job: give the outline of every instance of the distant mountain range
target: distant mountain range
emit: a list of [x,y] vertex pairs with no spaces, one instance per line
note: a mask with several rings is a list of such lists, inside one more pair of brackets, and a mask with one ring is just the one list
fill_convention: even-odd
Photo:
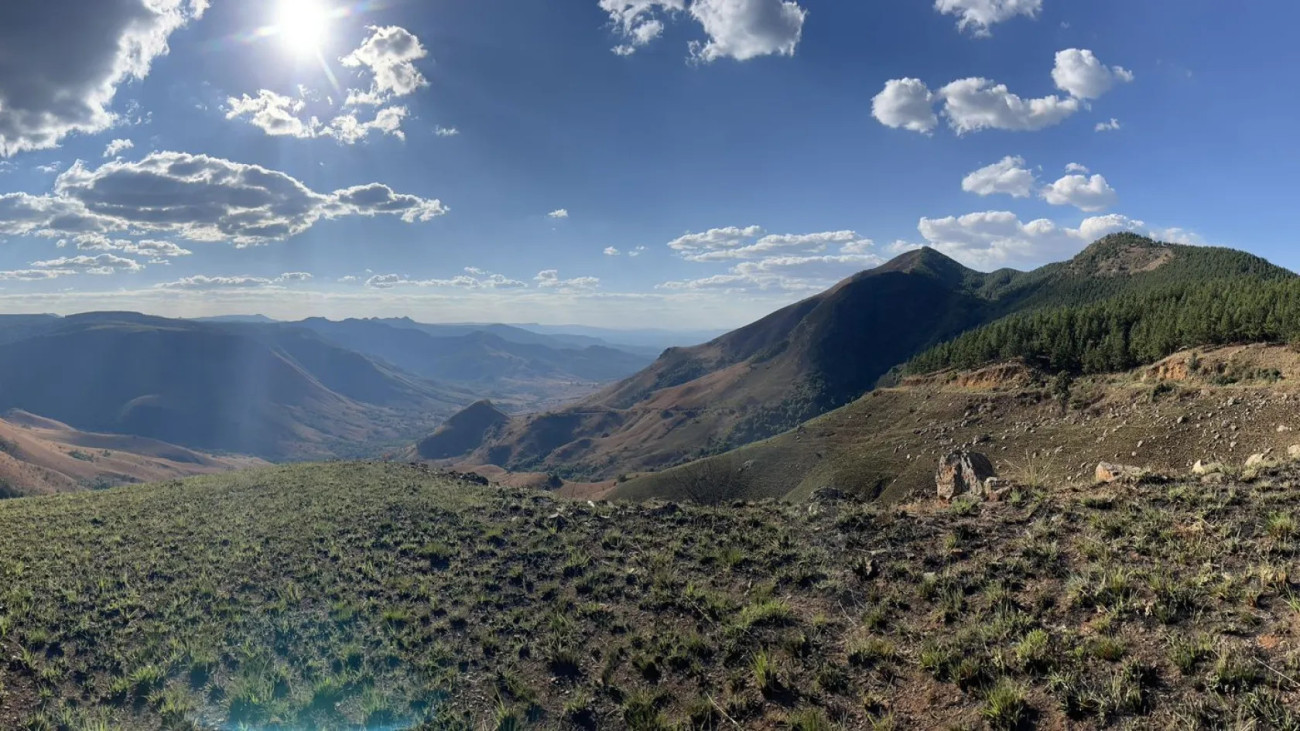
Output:
[[506,326],[427,326],[407,320],[373,320],[278,322],[259,317],[176,320],[120,311],[69,316],[0,316],[0,411],[18,409],[63,423],[76,430],[140,436],[202,450],[248,454],[274,460],[366,456],[377,454],[385,445],[400,445],[427,431],[460,408],[487,396],[500,399],[509,409],[554,402],[631,373],[651,362],[647,355],[589,343],[585,336],[548,336]]
[[919,249],[843,281],[828,291],[778,311],[758,321],[699,346],[670,349],[645,370],[565,408],[515,418],[491,430],[465,461],[524,471],[557,471],[589,478],[608,479],[625,472],[659,468],[767,438],[858,398],[914,357],[979,326],[1016,315],[1139,296],[1177,286],[1233,280],[1268,282],[1290,280],[1296,275],[1255,256],[1233,250],[1165,244],[1127,233],[1103,238],[1072,260],[1025,272],[1002,270],[989,273],[976,272],[932,249]]

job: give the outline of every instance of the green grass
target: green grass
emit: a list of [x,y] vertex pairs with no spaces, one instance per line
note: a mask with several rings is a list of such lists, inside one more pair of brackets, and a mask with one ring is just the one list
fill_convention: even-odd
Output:
[[776,501],[722,509],[567,502],[545,493],[461,484],[406,465],[338,464],[300,466],[0,504],[0,729],[195,728],[508,728],[757,729],[1053,727],[1298,728],[1297,565],[1300,549],[1276,517],[1300,511],[1300,473],[1285,471],[1244,488],[1196,481],[1129,491],[1104,504],[1048,488],[1023,503],[988,503],[966,512],[938,505],[849,505],[828,513]]

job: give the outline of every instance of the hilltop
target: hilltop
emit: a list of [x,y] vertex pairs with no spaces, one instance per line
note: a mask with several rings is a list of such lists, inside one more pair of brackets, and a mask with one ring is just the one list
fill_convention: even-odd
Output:
[[588,398],[556,410],[514,418],[461,461],[465,465],[490,464],[521,471],[549,470],[577,476],[608,479],[624,473],[662,468],[764,439],[854,400],[924,352],[935,352],[979,326],[1066,308],[1104,307],[1107,303],[1165,296],[1171,288],[1207,288],[1214,282],[1249,292],[1254,285],[1294,286],[1296,276],[1255,256],[1231,250],[1160,243],[1130,234],[1116,234],[1097,241],[1074,259],[1030,271],[975,272],[932,249],[918,249],[842,282],[831,289],[700,346],[667,350],[652,366]]
[[809,505],[770,502],[710,507],[570,503],[537,491],[478,485],[399,464],[336,464],[277,468],[91,493],[0,502],[0,655],[8,661],[0,690],[0,728],[336,727],[472,729],[491,728],[888,728],[1297,727],[1300,694],[1300,608],[1290,566],[1300,554],[1300,471],[1290,466],[1263,468],[1248,483],[1227,478],[1080,489],[1016,487],[1003,502],[865,504],[823,493]]

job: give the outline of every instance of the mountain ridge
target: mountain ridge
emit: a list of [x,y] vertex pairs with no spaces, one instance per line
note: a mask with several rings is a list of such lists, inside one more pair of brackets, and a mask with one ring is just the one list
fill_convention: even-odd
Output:
[[1097,302],[1127,294],[1156,291],[1172,282],[1220,278],[1268,281],[1295,278],[1294,274],[1254,256],[1233,250],[1162,243],[1128,233],[1100,238],[1074,258],[1026,272],[1007,270],[984,273],[971,270],[935,249],[908,251],[877,268],[858,273],[828,289],[699,346],[670,349],[646,369],[568,407],[513,419],[464,459],[466,464],[481,463],[524,471],[555,470],[583,477],[609,479],[623,472],[658,468],[766,438],[858,398],[915,356],[978,327],[1018,313],[1059,306]]

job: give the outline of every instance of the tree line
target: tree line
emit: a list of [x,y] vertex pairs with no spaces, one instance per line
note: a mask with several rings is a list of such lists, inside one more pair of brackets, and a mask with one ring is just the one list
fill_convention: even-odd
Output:
[[1292,342],[1300,335],[1300,279],[1259,279],[1250,277],[1184,283],[1148,292],[1124,294],[1090,304],[1014,314],[974,330],[922,353],[904,367],[905,373],[925,373],[950,368],[966,369],[1020,357],[1052,371],[1082,374],[1119,371],[1155,362],[1182,349],[1245,342]]

